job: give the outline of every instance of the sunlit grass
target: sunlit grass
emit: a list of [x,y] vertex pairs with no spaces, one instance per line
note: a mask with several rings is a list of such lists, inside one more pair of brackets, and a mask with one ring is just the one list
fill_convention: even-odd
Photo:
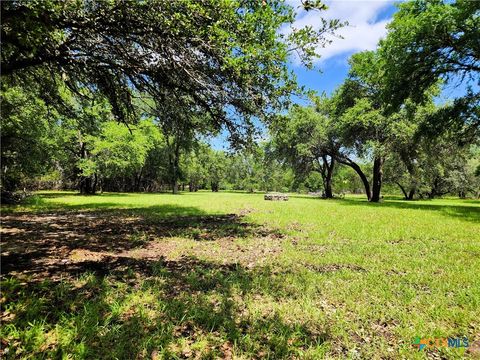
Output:
[[[121,211],[148,218],[153,223],[169,217],[236,213],[244,214],[243,221],[260,225],[284,234],[281,244],[282,251],[265,262],[251,267],[241,264],[225,269],[209,265],[190,265],[173,270],[160,261],[152,265],[152,274],[141,276],[132,270],[124,275],[100,277],[92,273],[83,274],[75,281],[29,286],[9,277],[4,278],[4,309],[10,318],[2,328],[0,336],[8,340],[11,358],[61,357],[70,354],[76,358],[164,358],[200,357],[275,358],[425,358],[429,353],[451,358],[463,358],[465,349],[415,350],[411,344],[414,337],[468,337],[470,343],[480,340],[480,202],[473,200],[443,199],[410,202],[388,197],[380,204],[371,204],[356,196],[335,200],[325,200],[293,195],[288,202],[264,202],[262,194],[223,193],[141,194],[103,194],[96,196],[81,196],[70,193],[40,193],[26,205],[2,209],[4,214],[85,211],[114,213]],[[200,264],[223,264],[222,243],[197,241],[194,233],[176,235],[178,264],[182,267],[181,256],[196,247],[211,248],[219,251],[199,256]],[[231,240],[239,246],[256,245],[255,235]]]

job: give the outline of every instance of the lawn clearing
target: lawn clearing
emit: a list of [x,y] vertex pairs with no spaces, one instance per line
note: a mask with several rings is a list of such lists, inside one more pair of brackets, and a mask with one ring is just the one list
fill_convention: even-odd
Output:
[[[262,194],[227,193],[137,194],[104,194],[96,196],[81,196],[70,193],[40,193],[29,205],[2,208],[2,339],[5,358],[100,358],[104,359],[219,358],[459,358],[476,355],[474,342],[480,340],[480,202],[471,200],[403,201],[389,198],[377,205],[355,197],[338,200],[325,200],[293,195],[288,202],[264,202]],[[414,350],[412,340],[416,338],[467,337],[471,346],[467,350],[452,348]]]

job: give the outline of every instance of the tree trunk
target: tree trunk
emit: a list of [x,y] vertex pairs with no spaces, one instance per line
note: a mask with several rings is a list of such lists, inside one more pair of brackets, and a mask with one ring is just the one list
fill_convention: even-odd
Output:
[[326,180],[325,189],[325,198],[332,199],[334,197],[333,194],[332,188],[331,179],[330,180]]
[[351,167],[359,176],[362,180],[367,198],[370,201],[372,195],[371,194],[370,185],[368,179],[364,173],[361,169],[360,166],[351,160],[347,158],[337,158],[338,162]]
[[81,194],[90,195],[94,195],[96,191],[96,180],[94,181],[93,182],[91,177],[81,177],[80,181],[79,188]]
[[330,164],[328,161],[327,156],[322,156],[323,162],[324,162],[324,166],[322,168],[322,174],[324,189],[324,197],[327,198],[333,198],[332,181],[334,165],[335,165],[335,160],[331,155],[330,158]]
[[94,174],[94,179],[91,190],[92,194],[95,194],[96,192],[98,180],[97,173]]
[[[80,178],[79,183],[79,189],[81,194],[91,195],[95,194],[96,189],[96,185],[97,179],[95,173],[94,181],[92,181],[92,177],[90,176],[86,176],[80,175],[79,178]],[[83,159],[87,159],[88,155],[85,142],[81,142],[80,145],[80,158]]]
[[178,194],[178,173],[179,153],[179,149],[178,144],[175,149],[174,155],[172,161],[172,190],[173,194]]
[[219,190],[219,183],[217,182],[212,182],[211,185],[212,192],[218,192]]
[[410,189],[408,196],[408,200],[413,200],[416,190],[414,187]]
[[384,159],[381,157],[376,157],[374,160],[373,170],[372,193],[370,201],[373,202],[379,202],[380,200],[381,188],[382,184],[383,170],[383,165]]
[[173,194],[178,194],[178,184],[177,179],[174,179],[172,183],[172,190]]
[[137,175],[136,177],[135,175],[135,180],[134,191],[139,192],[140,192],[140,189],[142,180],[143,172],[144,168],[142,167]]
[[406,200],[409,200],[409,194],[407,194],[407,193],[403,186],[398,182],[395,183],[398,185],[402,192],[404,196],[405,201]]

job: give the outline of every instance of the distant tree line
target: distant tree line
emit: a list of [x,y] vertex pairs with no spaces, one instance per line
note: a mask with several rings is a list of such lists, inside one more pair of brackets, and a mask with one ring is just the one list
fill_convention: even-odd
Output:
[[[66,2],[49,0],[2,2],[1,111],[1,197],[24,188],[69,188],[91,195],[101,191],[187,191],[227,189],[253,191],[320,191],[326,199],[345,192],[363,192],[369,201],[379,202],[384,191],[401,193],[407,200],[455,194],[461,197],[480,196],[480,93],[479,2],[467,1],[417,0],[400,4],[385,38],[376,50],[352,55],[348,77],[331,96],[315,96],[299,86],[287,65],[293,52],[304,65],[311,68],[316,57],[315,47],[328,45],[330,35],[343,25],[339,20],[323,21],[319,30],[308,27],[286,33],[279,31],[295,22],[295,8],[281,1],[191,1]],[[464,93],[447,103],[439,104],[438,96],[445,83],[460,85]],[[218,151],[209,146],[207,139],[225,132],[232,151]],[[320,1],[306,1],[302,4],[307,11],[323,11],[325,7]],[[310,96],[310,106],[291,105],[293,95]],[[252,142],[261,132],[256,123],[262,122],[270,135],[261,143]]]
[[[258,131],[255,121],[267,123],[291,104],[291,94],[304,94],[287,65],[293,52],[306,67],[311,67],[316,56],[315,47],[328,44],[327,36],[343,25],[337,20],[324,20],[320,29],[306,27],[284,34],[279,30],[291,27],[295,20],[297,9],[279,0],[264,2],[236,0],[221,2],[210,0],[199,2],[194,0],[110,1],[37,1],[19,0],[1,2],[2,144],[1,195],[20,189],[28,180],[48,173],[53,165],[64,184],[73,183],[83,193],[91,194],[101,187],[113,189],[135,190],[154,187],[154,183],[167,185],[176,193],[186,170],[180,162],[194,150],[197,138],[211,136],[226,130],[232,149],[244,148]],[[303,7],[311,11],[322,11],[325,7],[319,2],[304,1]],[[124,123],[128,131],[115,126],[113,122]],[[151,123],[159,130],[152,130]]]
[[[2,174],[3,186],[15,189],[75,189],[88,195],[103,191],[135,192],[219,190],[318,192],[326,198],[345,193],[364,193],[371,198],[375,167],[374,153],[379,150],[385,159],[382,163],[382,180],[388,188],[388,193],[401,193],[408,199],[419,197],[431,198],[453,193],[461,197],[479,196],[480,182],[480,148],[472,143],[459,144],[455,135],[448,131],[436,136],[424,135],[423,127],[431,114],[440,110],[432,101],[421,106],[408,106],[394,116],[390,123],[376,113],[367,118],[350,112],[354,111],[371,111],[365,102],[357,102],[354,108],[337,119],[334,110],[342,89],[329,98],[313,98],[311,107],[293,106],[288,114],[272,125],[270,139],[240,151],[215,150],[200,137],[188,137],[189,141],[178,146],[179,139],[174,132],[163,132],[156,119],[145,114],[135,125],[126,126],[112,118],[107,101],[77,102],[78,98],[64,93],[64,102],[70,105],[71,118],[48,108],[43,100],[32,96],[17,86],[4,91],[2,107],[11,115],[2,122],[2,166],[6,170]],[[365,134],[360,143],[361,131]]]

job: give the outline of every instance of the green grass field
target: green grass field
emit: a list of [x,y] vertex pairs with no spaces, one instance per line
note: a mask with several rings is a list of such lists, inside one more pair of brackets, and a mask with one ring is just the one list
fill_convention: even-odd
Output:
[[[40,193],[25,206],[2,207],[2,325],[0,334],[5,358],[78,358],[107,359],[222,358],[248,359],[255,358],[340,358],[385,359],[458,358],[478,356],[480,335],[480,201],[448,199],[410,202],[389,198],[376,205],[355,197],[336,200],[325,200],[293,195],[288,202],[268,202],[259,194],[230,193],[134,194],[105,194],[87,197],[68,193]],[[468,337],[470,348],[414,349],[412,342],[416,338]]]

